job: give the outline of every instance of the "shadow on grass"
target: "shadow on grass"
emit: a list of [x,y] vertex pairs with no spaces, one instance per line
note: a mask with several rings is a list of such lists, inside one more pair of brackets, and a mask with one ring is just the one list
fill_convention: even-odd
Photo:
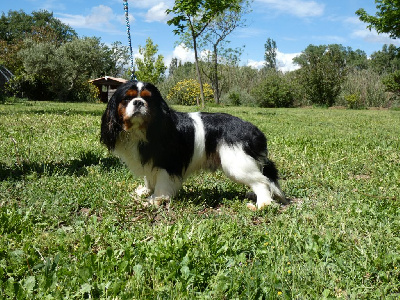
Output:
[[119,159],[112,157],[104,158],[90,151],[88,152],[81,152],[79,159],[72,159],[68,161],[56,162],[46,162],[42,163],[25,161],[12,166],[8,166],[0,162],[0,180],[19,180],[28,175],[35,174],[38,176],[45,174],[47,176],[51,176],[55,174],[83,176],[87,175],[86,167],[100,164],[103,170],[108,171],[113,168],[121,165]]
[[210,186],[204,185],[197,185],[193,184],[185,185],[183,187],[175,197],[178,202],[184,203],[188,201],[196,205],[204,205],[208,207],[215,208],[219,207],[225,200],[234,199],[238,199],[242,200],[246,199],[246,192],[245,188],[239,187],[238,188],[232,187],[227,188],[222,184],[218,184],[218,180],[214,185]]

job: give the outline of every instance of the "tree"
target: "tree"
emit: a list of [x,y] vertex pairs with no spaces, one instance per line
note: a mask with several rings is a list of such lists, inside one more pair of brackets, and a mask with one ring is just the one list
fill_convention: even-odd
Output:
[[69,26],[63,23],[59,20],[53,17],[53,14],[45,10],[35,11],[30,16],[21,10],[19,11],[14,11],[10,10],[6,16],[3,12],[0,18],[0,60],[4,61],[7,68],[17,75],[23,71],[22,61],[20,56],[18,56],[18,52],[26,46],[24,42],[25,39],[31,39],[40,42],[48,41],[58,45],[72,40],[77,37],[76,32]]
[[313,104],[333,106],[341,90],[341,86],[345,78],[347,69],[346,68],[345,49],[342,45],[333,44],[328,46],[324,45],[319,46],[309,45],[298,57],[294,58],[294,62],[300,66],[301,79],[309,99]]
[[87,38],[80,39],[77,38],[67,43],[58,46],[49,42],[44,42],[38,43],[30,40],[28,47],[20,51],[20,55],[23,57],[24,71],[23,75],[25,80],[33,82],[39,79],[41,82],[45,82],[48,89],[52,93],[61,101],[69,101],[84,100],[85,95],[80,89],[85,86],[90,78],[101,76],[109,73],[111,68],[110,64],[109,49],[106,45],[102,44],[98,38]]
[[161,55],[155,56],[158,50],[158,45],[154,45],[150,37],[146,40],[146,44],[144,48],[139,45],[139,54],[143,57],[139,57],[135,59],[135,63],[137,67],[136,75],[140,80],[148,82],[155,84],[159,83],[162,79],[164,75],[167,68],[164,64],[163,59],[165,58]]
[[129,61],[130,56],[129,55],[129,51],[128,47],[123,45],[120,41],[119,41],[112,43],[110,50],[109,48],[109,53],[110,61],[109,59],[110,66],[110,70],[108,74],[105,75],[110,75],[114,77],[123,77],[126,72]]
[[382,79],[382,83],[383,83],[387,91],[394,93],[397,95],[400,95],[400,70],[398,70],[394,72],[393,73],[386,76]]
[[400,70],[400,49],[395,46],[396,45],[390,44],[391,45],[384,44],[381,51],[377,51],[372,54],[370,60],[370,65],[372,69],[376,72],[380,74],[386,74],[394,72],[397,70]]
[[345,52],[346,60],[346,66],[351,69],[359,71],[364,70],[368,68],[368,59],[367,54],[363,51],[359,49],[358,49],[354,51],[351,47],[347,47]]
[[252,91],[252,95],[254,96],[256,102],[259,107],[289,107],[293,106],[294,101],[294,97],[291,88],[291,86],[288,81],[282,73],[277,71],[273,69],[268,69],[266,75],[261,82],[255,85]]
[[394,39],[400,37],[400,0],[375,0],[376,6],[378,10],[375,16],[370,15],[362,8],[356,11],[356,15],[358,15],[360,20],[366,23],[371,24],[367,26],[370,30],[374,27],[378,33],[389,33],[390,37]]
[[264,56],[265,60],[265,66],[267,69],[271,69],[276,70],[277,68],[276,56],[276,52],[277,48],[276,43],[273,39],[269,38],[268,38],[265,45],[265,52]]
[[[184,79],[184,80],[177,82],[177,84],[170,89],[167,96],[167,100],[174,104],[185,105],[196,105],[198,102],[199,92],[200,94],[199,84],[196,80],[192,79]],[[212,102],[213,98],[213,93],[210,85],[206,83],[204,85],[205,98],[207,102]]]
[[179,65],[180,63],[181,65],[181,61],[178,61],[178,58],[174,57],[171,60],[169,68],[169,75],[171,75],[172,76],[177,69]]
[[214,103],[219,104],[222,93],[226,91],[229,79],[228,76],[230,70],[239,64],[240,58],[244,48],[233,48],[217,47],[212,51],[205,51],[206,55],[202,56],[201,70],[210,82],[213,89]]
[[242,16],[250,11],[249,5],[250,7],[249,1],[245,0],[237,0],[237,3],[224,11],[215,18],[206,29],[203,39],[205,44],[211,46],[211,55],[206,56],[211,62],[211,66],[210,72],[203,71],[210,80],[214,93],[214,100],[218,105],[221,94],[219,83],[218,68],[220,55],[222,57],[222,61],[230,63],[230,62],[234,63],[237,61],[231,59],[233,53],[238,51],[237,49],[225,48],[229,41],[226,41],[227,36],[233,32],[236,28],[245,26],[245,21]]
[[198,39],[215,18],[227,9],[234,7],[238,2],[235,0],[216,1],[208,0],[176,0],[173,8],[167,10],[167,14],[176,15],[167,22],[168,25],[174,25],[176,28],[173,33],[183,36],[187,32],[189,33],[192,39],[192,45],[194,50],[197,76],[200,86],[200,93],[202,105],[204,108],[204,94],[199,65],[198,47],[197,45]]

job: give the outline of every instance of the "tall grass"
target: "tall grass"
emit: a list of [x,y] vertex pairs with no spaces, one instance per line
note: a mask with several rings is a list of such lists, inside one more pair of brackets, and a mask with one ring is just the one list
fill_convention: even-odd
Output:
[[[335,298],[366,299],[397,299],[400,295],[400,136],[400,112],[359,110],[227,108],[222,110],[253,122],[268,136],[271,157],[277,162],[282,178],[282,187],[293,203],[284,207],[275,204],[261,211],[251,213],[245,206],[247,188],[230,181],[220,172],[199,174],[189,179],[179,194],[168,204],[160,208],[144,207],[132,199],[131,193],[142,181],[136,178],[98,143],[100,116],[105,106],[101,104],[74,104],[21,102],[11,105],[0,105],[0,298],[5,299],[322,299]],[[178,106],[179,110],[191,111],[196,108]],[[209,108],[219,112],[222,108]]]
[[[342,92],[337,103],[339,105],[349,106],[353,105],[355,108],[378,107],[389,107],[393,106],[393,95],[386,92],[385,87],[382,83],[382,76],[370,70],[363,70],[359,71],[354,71],[348,74],[347,78],[342,87]],[[349,103],[349,96],[355,95],[354,102],[356,103]]]

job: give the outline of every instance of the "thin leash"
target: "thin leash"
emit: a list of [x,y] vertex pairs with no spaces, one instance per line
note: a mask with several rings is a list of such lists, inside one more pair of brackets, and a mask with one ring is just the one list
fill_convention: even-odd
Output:
[[130,54],[131,72],[131,81],[137,81],[137,79],[135,75],[135,70],[133,58],[132,44],[131,40],[130,27],[128,11],[128,0],[124,0],[124,2],[123,2],[125,14],[127,31],[129,46]]

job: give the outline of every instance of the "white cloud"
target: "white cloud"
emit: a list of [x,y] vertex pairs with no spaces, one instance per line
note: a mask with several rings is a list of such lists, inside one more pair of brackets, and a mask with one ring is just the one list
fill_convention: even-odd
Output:
[[388,34],[380,34],[374,29],[370,30],[367,28],[367,24],[359,20],[358,17],[349,17],[344,20],[344,23],[349,25],[353,27],[351,31],[350,37],[356,39],[361,39],[366,42],[372,43],[391,44],[400,45],[400,41],[398,40],[391,39]]
[[284,72],[293,71],[300,68],[299,66],[293,63],[293,58],[294,58],[300,55],[302,53],[283,53],[278,50],[277,51],[277,56],[276,56],[278,67],[279,70]]
[[264,29],[248,27],[240,28],[241,27],[237,28],[236,28],[232,34],[235,39],[242,38],[254,38],[262,36],[267,36],[269,31],[264,28]]
[[[63,22],[75,28],[82,28],[93,29],[104,32],[113,32],[117,31],[115,27],[111,22],[112,21],[117,20],[121,21],[121,17],[114,14],[112,9],[109,7],[104,5],[100,5],[92,8],[90,14],[85,16],[83,15],[79,15],[63,14],[61,13],[57,14],[61,17],[57,17]],[[134,20],[131,18],[132,22]]]
[[[172,54],[165,57],[164,63],[168,66],[173,58],[176,58],[184,63],[187,62],[195,62],[194,55],[194,51],[188,48],[183,44],[179,44],[181,45],[176,46]],[[301,54],[302,53],[283,53],[277,50],[277,65],[279,70],[283,72],[293,71],[300,68],[293,63],[293,58]],[[246,65],[256,69],[261,69],[264,65],[265,61],[258,61],[249,59]],[[199,55],[203,57],[207,55],[207,50],[203,50]]]
[[[276,57],[278,70],[282,71],[283,72],[293,71],[300,68],[296,65],[293,62],[293,58],[301,54],[299,53],[283,53],[278,50],[276,52]],[[265,60],[259,61],[249,59],[246,65],[256,69],[260,69],[264,66]]]
[[326,6],[315,1],[295,0],[285,0],[287,1],[279,0],[256,0],[257,2],[265,4],[269,7],[283,13],[294,15],[301,18],[306,17],[314,17],[323,15],[325,7]]
[[322,41],[322,43],[326,43],[331,44],[335,43],[338,44],[342,44],[346,42],[346,40],[344,37],[333,35],[323,35],[321,36],[311,36],[311,37],[313,40]]
[[168,5],[163,2],[161,2],[156,5],[150,8],[146,14],[145,16],[146,20],[146,22],[155,22],[153,21],[162,22],[166,22],[168,18],[168,16],[165,11],[168,9]]
[[400,45],[400,41],[396,40],[390,38],[388,34],[378,34],[375,30],[363,29],[356,29],[351,33],[351,37],[354,38],[360,38],[367,42],[372,43],[391,44]]
[[59,1],[55,0],[46,0],[41,4],[42,8],[49,11],[60,10],[65,10],[66,8],[66,6]]
[[189,62],[194,62],[195,60],[194,55],[194,51],[188,48],[183,44],[179,44],[181,45],[176,46],[173,52],[172,57],[177,58],[177,59],[182,61],[182,63]]
[[258,61],[250,59],[249,59],[247,63],[247,67],[248,66],[255,69],[261,69],[264,65],[265,61]]
[[[160,2],[160,0],[134,0],[128,2],[129,4],[130,5],[136,8],[146,9],[151,8],[159,4]],[[170,0],[167,0],[163,2],[166,6],[171,7],[173,6],[174,1]]]
[[113,10],[109,7],[104,5],[100,5],[91,9],[91,14],[85,17],[85,23],[89,25],[95,25],[95,26],[100,23],[107,23],[114,18]]

